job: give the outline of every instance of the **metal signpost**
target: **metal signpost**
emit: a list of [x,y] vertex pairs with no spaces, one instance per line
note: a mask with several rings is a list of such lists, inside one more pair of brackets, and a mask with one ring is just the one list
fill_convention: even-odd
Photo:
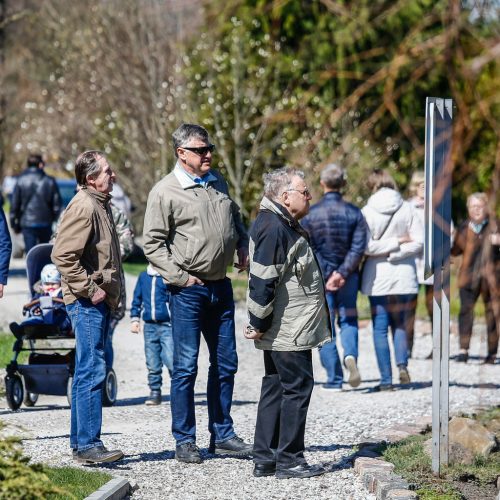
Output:
[[448,466],[449,375],[450,293],[451,199],[451,165],[449,156],[452,132],[452,99],[426,98],[425,175],[425,239],[424,248],[425,278],[434,277],[433,316],[433,359],[432,382],[432,471],[439,476],[441,466]]

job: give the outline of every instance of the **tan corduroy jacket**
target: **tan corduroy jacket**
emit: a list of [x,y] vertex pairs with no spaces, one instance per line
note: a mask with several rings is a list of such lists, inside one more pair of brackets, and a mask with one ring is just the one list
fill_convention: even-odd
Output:
[[53,249],[51,259],[61,273],[64,303],[69,304],[74,302],[79,298],[91,298],[99,287],[106,292],[106,303],[114,310],[118,305],[122,283],[120,270],[121,262],[119,242],[109,205],[110,196],[99,192],[89,187],[84,187],[74,196],[63,215]]

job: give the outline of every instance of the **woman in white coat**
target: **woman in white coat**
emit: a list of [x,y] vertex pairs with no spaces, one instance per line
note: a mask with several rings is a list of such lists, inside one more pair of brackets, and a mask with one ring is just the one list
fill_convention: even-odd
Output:
[[392,331],[396,361],[399,371],[399,381],[403,384],[409,384],[407,336],[406,325],[418,292],[415,258],[423,249],[423,230],[421,222],[412,205],[402,199],[391,176],[387,173],[377,169],[368,177],[368,184],[373,193],[362,211],[367,223],[369,234],[365,261],[362,274],[361,292],[369,297],[372,317],[374,346],[381,378],[380,384],[375,390],[393,390],[391,363],[388,335],[389,325]]

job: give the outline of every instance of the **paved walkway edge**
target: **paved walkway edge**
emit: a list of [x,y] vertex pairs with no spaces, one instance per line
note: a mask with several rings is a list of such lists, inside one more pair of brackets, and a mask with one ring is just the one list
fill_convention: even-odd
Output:
[[377,500],[413,500],[418,498],[418,495],[412,490],[416,485],[411,485],[400,476],[394,473],[394,464],[384,460],[380,455],[377,449],[379,443],[395,443],[413,435],[421,434],[430,429],[431,417],[427,416],[418,419],[414,424],[396,425],[385,429],[381,431],[369,442],[363,443],[354,458],[354,470],[359,476],[364,486],[368,491],[376,496]]
[[129,495],[130,495],[132,489],[130,484],[128,480],[124,478],[120,477],[115,477],[104,485],[89,496],[84,500],[121,500]]

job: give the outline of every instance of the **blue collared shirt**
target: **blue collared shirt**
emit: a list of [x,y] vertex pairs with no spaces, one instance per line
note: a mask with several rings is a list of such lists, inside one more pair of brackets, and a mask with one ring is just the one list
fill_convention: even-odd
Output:
[[173,172],[184,190],[185,189],[198,185],[201,185],[206,188],[210,182],[214,182],[218,180],[210,171],[201,177],[194,176],[189,173],[177,162]]

